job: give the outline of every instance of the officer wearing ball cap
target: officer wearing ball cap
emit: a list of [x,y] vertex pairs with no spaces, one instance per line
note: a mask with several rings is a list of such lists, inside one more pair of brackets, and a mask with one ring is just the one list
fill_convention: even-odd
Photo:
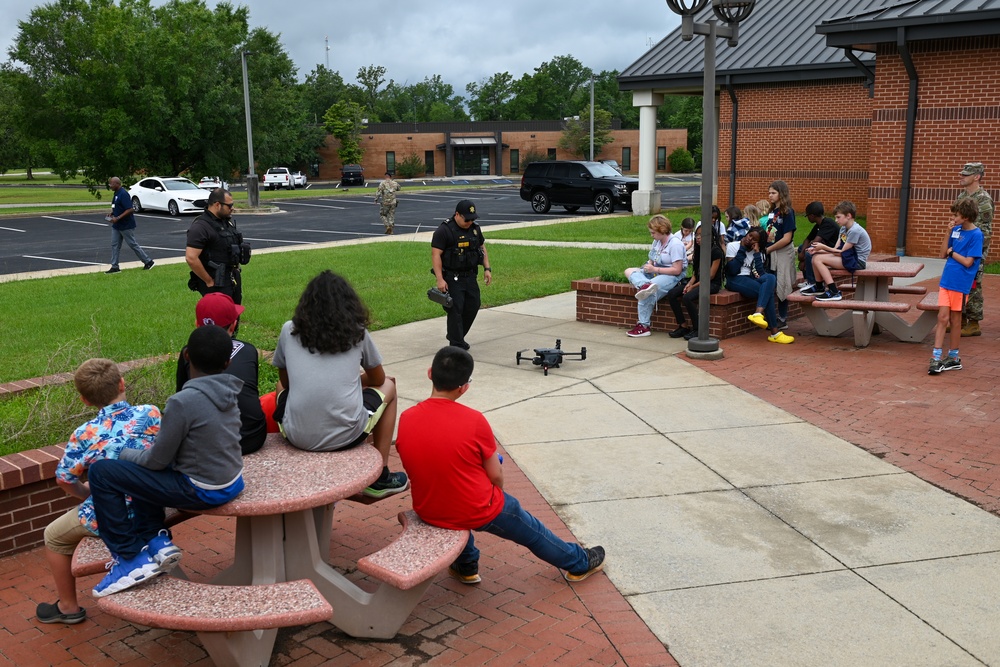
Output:
[[974,287],[968,297],[962,320],[962,337],[981,335],[980,322],[983,318],[984,305],[982,287],[984,269],[989,253],[994,207],[993,200],[981,185],[985,172],[985,165],[980,162],[970,162],[965,164],[960,172],[960,184],[964,190],[955,201],[970,197],[977,204],[978,216],[975,223],[983,233],[983,260],[980,264]]
[[465,337],[474,322],[481,304],[480,290],[477,279],[479,265],[483,266],[485,284],[490,285],[492,281],[492,270],[481,229],[474,221],[479,217],[474,202],[467,200],[459,201],[454,214],[439,226],[432,238],[432,268],[439,290],[451,294],[453,306],[445,309],[447,317],[447,338],[450,345],[469,350]]

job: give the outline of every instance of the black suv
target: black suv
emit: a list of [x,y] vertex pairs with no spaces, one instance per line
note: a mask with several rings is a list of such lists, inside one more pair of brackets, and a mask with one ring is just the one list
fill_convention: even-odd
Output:
[[347,164],[342,167],[341,172],[342,170],[341,185],[365,185],[365,181],[363,173],[363,169],[360,165],[354,164]]
[[631,193],[638,188],[638,179],[624,176],[608,165],[599,162],[581,161],[542,161],[528,164],[521,179],[520,198],[530,202],[535,213],[547,213],[552,204],[562,205],[568,212],[574,212],[584,205],[593,205],[595,211],[600,214],[612,213],[617,206],[631,210]]

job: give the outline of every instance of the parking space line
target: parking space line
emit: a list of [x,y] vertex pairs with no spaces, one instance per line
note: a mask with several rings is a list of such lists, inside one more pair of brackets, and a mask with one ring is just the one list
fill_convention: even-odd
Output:
[[13,232],[26,233],[26,230],[20,229],[10,228],[4,227],[0,227],[0,230],[10,231]]
[[333,234],[359,236],[378,236],[383,234],[356,232],[339,231],[329,230],[319,230],[303,229],[299,231],[310,233]]
[[50,257],[41,256],[23,255],[23,258],[37,259],[58,262],[70,263],[88,265],[101,265],[101,262],[92,262],[80,261]]
[[107,223],[102,223],[86,221],[63,218],[52,216],[40,216],[43,218],[61,221],[71,222],[75,223],[93,225],[97,226],[106,227],[110,225]]
[[142,247],[146,249],[162,250],[163,251],[184,253],[186,249],[169,248],[153,246],[143,244]]
[[252,241],[270,242],[281,243],[286,243],[295,245],[306,244],[314,244],[317,242],[313,242],[301,240],[291,241],[293,240],[272,239],[260,238],[244,237],[245,240]]
[[285,201],[281,201],[275,200],[271,203],[286,205],[294,205],[336,209],[340,210],[344,210],[344,207],[336,206],[330,206],[318,204],[312,204],[303,202]]
[[319,199],[319,201],[335,201],[341,203],[349,203],[365,205],[370,205],[373,203],[369,201],[354,200],[345,198],[338,199]]
[[185,222],[184,220],[179,218],[159,216],[140,213],[134,213],[135,216],[144,218],[155,219],[160,221],[175,222],[181,223]]

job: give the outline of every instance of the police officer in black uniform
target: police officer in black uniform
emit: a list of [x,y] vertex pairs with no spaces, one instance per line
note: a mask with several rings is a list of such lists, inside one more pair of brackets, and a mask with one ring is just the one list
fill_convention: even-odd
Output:
[[478,267],[482,263],[485,284],[490,285],[493,278],[481,228],[473,222],[478,218],[474,204],[466,199],[457,204],[455,213],[434,232],[431,243],[433,272],[436,278],[438,290],[451,294],[453,305],[446,309],[447,319],[447,336],[449,344],[468,350],[469,346],[465,338],[477,315],[481,303],[479,286],[477,281]]
[[185,259],[191,270],[189,288],[203,295],[214,292],[221,292],[230,296],[237,305],[242,303],[242,294],[240,265],[249,262],[249,245],[243,242],[242,234],[238,231],[232,219],[233,197],[227,190],[219,188],[211,191],[205,211],[194,220],[187,233]]

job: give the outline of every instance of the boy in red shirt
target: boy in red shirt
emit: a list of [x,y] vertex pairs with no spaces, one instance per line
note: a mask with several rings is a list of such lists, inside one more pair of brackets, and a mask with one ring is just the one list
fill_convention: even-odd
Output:
[[[483,414],[456,402],[470,387],[474,362],[472,356],[463,349],[450,346],[438,351],[427,374],[434,385],[430,398],[407,410],[400,416],[396,446],[405,470],[410,478],[414,511],[427,523],[438,527],[488,532],[526,547],[540,559],[565,571],[562,576],[569,582],[582,581],[603,567],[605,552],[601,546],[585,549],[577,544],[566,543],[520,506],[518,499],[503,491],[503,474],[494,434]],[[466,547],[449,569],[450,574],[463,583],[474,584],[481,581],[478,571],[479,550],[475,546],[474,537],[471,533]]]

